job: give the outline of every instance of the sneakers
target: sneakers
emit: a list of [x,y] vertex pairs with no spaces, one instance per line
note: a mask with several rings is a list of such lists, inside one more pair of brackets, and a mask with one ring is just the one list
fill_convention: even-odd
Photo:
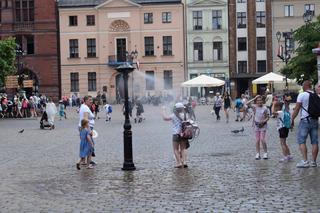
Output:
[[287,162],[288,162],[288,158],[286,157],[284,157],[279,160],[280,163]]
[[256,160],[260,160],[261,158],[260,159],[260,154],[258,152],[255,157]]
[[311,161],[310,164],[311,167],[317,167],[317,163],[315,161]]
[[310,166],[309,161],[306,161],[302,160],[298,163],[297,163],[296,167],[299,168],[309,168]]
[[268,153],[264,153],[263,155],[263,159],[266,160],[268,159]]

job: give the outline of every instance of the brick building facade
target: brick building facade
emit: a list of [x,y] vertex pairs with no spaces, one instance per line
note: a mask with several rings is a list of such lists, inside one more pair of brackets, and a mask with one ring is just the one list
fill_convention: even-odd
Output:
[[234,97],[246,92],[253,93],[259,93],[263,92],[263,88],[266,88],[266,85],[258,85],[258,88],[253,91],[252,80],[261,76],[273,70],[272,61],[272,20],[271,1],[259,0],[228,0],[229,20],[229,60],[230,70],[231,88],[232,96]]
[[[33,80],[33,88],[24,88],[27,94],[37,93],[44,94],[57,100],[60,96],[59,75],[59,70],[58,29],[57,6],[55,0],[0,0],[1,5],[0,34],[1,39],[9,37],[15,37],[17,45],[18,43],[24,52],[20,60],[20,68],[18,72],[26,75],[25,79]],[[8,92],[15,92],[15,89],[12,89]]]

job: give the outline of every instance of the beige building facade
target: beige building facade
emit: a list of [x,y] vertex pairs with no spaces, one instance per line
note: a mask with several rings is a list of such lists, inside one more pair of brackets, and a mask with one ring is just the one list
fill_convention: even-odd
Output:
[[184,46],[183,23],[183,6],[180,1],[172,0],[161,0],[157,1],[143,0],[85,0],[77,2],[70,0],[60,0],[59,5],[60,29],[61,69],[61,90],[63,95],[68,95],[76,93],[80,96],[89,95],[96,95],[98,91],[107,93],[107,101],[113,101],[118,97],[123,98],[123,80],[115,68],[127,60],[132,62],[137,69],[129,76],[129,95],[140,97],[150,95],[169,95],[176,96],[181,92],[180,85],[184,80]]
[[[272,36],[273,44],[273,68],[274,72],[279,72],[285,64],[278,56],[279,45],[283,47],[283,52],[284,54],[285,39],[282,33],[292,32],[305,24],[303,17],[303,14],[308,10],[312,11],[313,15],[313,20],[316,20],[316,17],[320,15],[320,0],[304,0],[306,1],[298,0],[272,0],[273,26],[273,32]],[[290,53],[292,58],[294,54],[294,50],[298,44],[290,42],[288,42],[289,49],[291,49]],[[278,43],[276,35],[277,31],[281,33],[281,37]]]

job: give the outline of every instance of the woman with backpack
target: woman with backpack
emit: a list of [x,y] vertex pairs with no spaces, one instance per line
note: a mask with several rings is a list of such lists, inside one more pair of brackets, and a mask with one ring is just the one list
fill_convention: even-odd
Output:
[[279,133],[280,142],[282,150],[283,155],[283,159],[282,157],[279,162],[287,162],[292,160],[292,159],[289,148],[286,142],[286,138],[288,137],[289,129],[291,129],[291,115],[289,106],[291,99],[290,95],[284,98],[284,104],[280,102],[275,103],[274,108],[275,112],[274,113],[275,116],[277,116],[277,129]]
[[167,116],[165,112],[165,108],[163,106],[162,116],[164,121],[171,121],[173,125],[172,128],[172,132],[173,136],[172,137],[173,145],[173,149],[176,161],[176,165],[175,168],[186,168],[188,167],[186,163],[186,152],[188,141],[188,140],[181,137],[182,131],[182,125],[184,114],[184,105],[181,103],[176,103],[173,112],[174,113],[169,116]]

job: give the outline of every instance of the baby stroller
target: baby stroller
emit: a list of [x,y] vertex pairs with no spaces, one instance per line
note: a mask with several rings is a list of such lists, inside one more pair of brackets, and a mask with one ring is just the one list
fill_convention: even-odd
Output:
[[54,125],[53,124],[52,128],[48,121],[48,117],[46,111],[44,111],[41,118],[40,123],[40,129],[50,128],[54,129]]

